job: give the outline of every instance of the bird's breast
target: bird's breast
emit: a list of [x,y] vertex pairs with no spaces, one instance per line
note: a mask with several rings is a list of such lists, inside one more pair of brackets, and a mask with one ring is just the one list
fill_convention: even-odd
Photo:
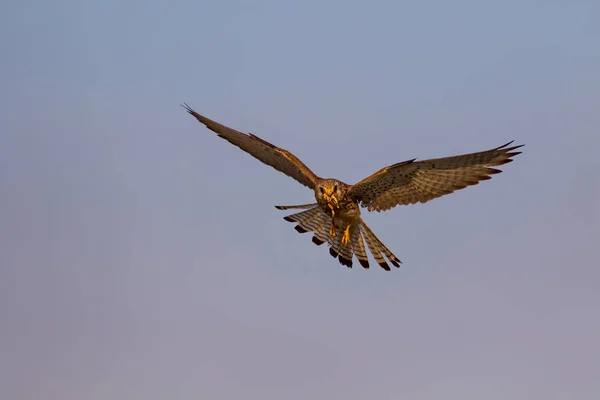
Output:
[[317,201],[322,210],[327,214],[335,218],[347,219],[351,220],[357,218],[360,214],[360,210],[358,204],[350,200],[346,199],[338,199],[338,204],[333,204],[326,201]]

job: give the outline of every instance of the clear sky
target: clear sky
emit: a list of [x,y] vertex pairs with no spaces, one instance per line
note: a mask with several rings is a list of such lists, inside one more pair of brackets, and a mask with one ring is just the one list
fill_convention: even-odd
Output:
[[[70,1],[8,0],[0,5],[0,396],[5,400],[301,399],[600,399],[600,177],[600,3],[594,0],[408,1]],[[404,263],[400,270],[345,268],[293,228],[272,205],[312,202],[312,192],[215,136],[178,106],[184,101],[210,118],[259,136],[295,153],[319,175],[353,183],[384,166],[408,159],[446,156],[492,148],[515,138],[525,152],[490,181],[428,203],[363,215],[376,234]]]

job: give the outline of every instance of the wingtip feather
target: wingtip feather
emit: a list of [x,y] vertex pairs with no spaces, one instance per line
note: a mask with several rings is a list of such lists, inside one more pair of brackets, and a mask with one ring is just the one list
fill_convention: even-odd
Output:
[[179,105],[184,108],[188,113],[193,114],[194,112],[194,110],[185,102],[182,104]]

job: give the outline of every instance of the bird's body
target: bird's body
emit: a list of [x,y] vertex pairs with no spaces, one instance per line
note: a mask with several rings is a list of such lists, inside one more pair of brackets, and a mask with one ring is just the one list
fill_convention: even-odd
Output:
[[398,268],[400,261],[372,232],[361,218],[359,202],[350,195],[351,186],[335,179],[318,179],[315,183],[314,192],[316,203],[293,206],[275,206],[280,210],[294,209],[305,209],[307,210],[283,217],[286,221],[298,223],[295,228],[299,233],[314,232],[313,243],[320,245],[326,242],[330,245],[329,251],[332,256],[337,258],[341,264],[351,267],[354,255],[364,268],[369,268],[368,258],[365,248],[365,243],[377,263],[386,270],[391,270],[386,259]]
[[276,206],[279,210],[298,209],[304,210],[284,217],[286,221],[297,223],[295,228],[299,233],[314,232],[313,242],[318,245],[328,242],[330,254],[338,259],[341,264],[351,267],[354,256],[364,268],[370,268],[365,248],[368,248],[377,263],[386,270],[390,270],[388,261],[396,267],[400,267],[400,261],[373,233],[361,217],[360,206],[365,207],[370,211],[384,211],[399,205],[423,203],[487,179],[501,171],[491,167],[511,162],[513,157],[521,152],[513,151],[522,146],[508,147],[512,142],[490,150],[456,156],[421,161],[409,160],[385,167],[354,185],[348,185],[336,179],[324,179],[317,176],[293,154],[251,134],[245,134],[206,118],[185,105],[186,111],[219,136],[247,152],[266,164],[293,178],[314,191],[316,203],[288,206]]
[[323,212],[331,216],[333,229],[331,229],[331,236],[335,237],[336,228],[342,228],[345,233],[347,228],[353,227],[360,218],[360,209],[358,203],[347,195],[350,186],[336,179],[324,179],[316,182],[315,197],[317,204]]

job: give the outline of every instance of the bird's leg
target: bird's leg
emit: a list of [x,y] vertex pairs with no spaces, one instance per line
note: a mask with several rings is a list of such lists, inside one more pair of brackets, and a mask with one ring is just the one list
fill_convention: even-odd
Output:
[[335,238],[336,236],[335,222],[333,218],[332,219],[329,231],[329,235],[331,238]]
[[344,246],[348,245],[348,244],[350,241],[350,224],[348,224],[344,231],[341,241]]

